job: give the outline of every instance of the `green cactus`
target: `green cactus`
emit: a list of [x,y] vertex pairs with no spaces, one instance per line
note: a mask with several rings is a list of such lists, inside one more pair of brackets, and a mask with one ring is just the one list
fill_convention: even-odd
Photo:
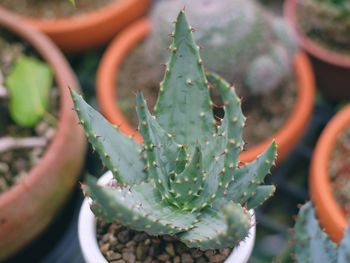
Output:
[[332,242],[327,235],[321,228],[315,216],[315,212],[310,201],[301,207],[295,226],[295,257],[297,262],[308,263],[317,263],[321,262],[334,263],[343,263],[350,262],[350,227],[346,231],[344,237],[339,246]]
[[340,52],[350,53],[350,2],[346,0],[297,0],[297,13],[300,26],[303,32],[326,47]]
[[291,31],[282,20],[268,13],[259,5],[251,0],[198,0],[194,1],[178,0],[171,1],[161,1],[156,4],[151,14],[152,32],[145,42],[145,54],[149,64],[158,64],[166,59],[166,48],[169,44],[167,33],[171,31],[172,22],[176,15],[175,11],[186,5],[187,14],[192,25],[196,30],[195,38],[197,43],[203,48],[202,53],[203,60],[208,69],[215,71],[231,83],[235,83],[241,94],[245,97],[251,94],[266,94],[278,87],[285,81],[292,76],[292,67],[293,57],[297,47],[296,42],[292,36]]
[[139,128],[145,142],[140,146],[130,138],[121,134],[118,129],[113,127],[97,112],[86,103],[82,98],[72,91],[72,96],[77,114],[90,142],[99,154],[106,167],[111,170],[117,183],[114,187],[97,186],[95,178],[89,177],[83,187],[83,192],[94,200],[91,207],[94,213],[108,221],[114,221],[138,231],[144,231],[151,235],[161,235],[166,234],[175,236],[189,247],[197,247],[203,250],[233,247],[246,237],[251,226],[251,221],[248,210],[259,205],[275,192],[275,186],[260,186],[276,159],[276,145],[274,141],[264,153],[251,163],[239,167],[238,156],[243,148],[242,131],[245,119],[241,110],[241,101],[236,95],[234,88],[230,87],[227,82],[214,73],[208,73],[210,82],[218,89],[224,101],[226,113],[220,126],[216,126],[213,116],[207,80],[198,47],[192,37],[192,27],[188,25],[183,10],[177,17],[173,41],[170,47],[171,57],[167,64],[164,78],[160,85],[159,97],[155,109],[155,116],[151,115],[142,94],[138,92],[136,97]]

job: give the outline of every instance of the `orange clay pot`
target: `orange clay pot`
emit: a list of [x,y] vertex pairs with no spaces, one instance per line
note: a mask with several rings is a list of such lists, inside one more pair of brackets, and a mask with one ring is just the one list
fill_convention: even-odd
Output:
[[300,28],[297,21],[297,7],[296,0],[285,0],[284,14],[294,30],[300,45],[307,52],[310,57],[315,74],[317,83],[317,86],[326,97],[334,101],[339,101],[347,99],[350,99],[350,90],[349,86],[350,78],[350,55],[341,54],[326,48],[322,46],[304,34]]
[[18,183],[0,195],[0,261],[14,254],[26,245],[48,226],[67,199],[75,186],[81,168],[83,164],[86,143],[84,133],[77,123],[77,119],[72,109],[72,104],[68,87],[77,88],[78,84],[76,79],[66,60],[50,40],[15,16],[0,7],[0,28],[7,30],[21,38],[33,47],[51,67],[55,74],[56,84],[60,91],[60,105],[58,127],[54,138],[40,162]]
[[114,37],[116,33],[132,22],[146,13],[150,5],[150,0],[115,0],[114,2],[93,12],[82,14],[77,16],[61,18],[53,20],[48,20],[31,17],[24,17],[25,20],[32,25],[48,35],[63,51],[72,52],[80,51],[95,47],[106,42]]
[[333,192],[329,177],[328,167],[330,156],[338,136],[342,131],[350,126],[350,104],[334,116],[323,131],[317,143],[312,159],[310,170],[310,189],[311,197],[315,206],[317,215],[321,224],[332,240],[339,243],[343,236],[344,232],[348,225],[346,216],[341,207],[337,202],[333,194]]
[[[135,140],[141,142],[142,138],[128,122],[116,103],[117,99],[116,92],[117,87],[116,83],[116,79],[123,60],[132,49],[135,46],[150,33],[151,27],[149,20],[145,19],[137,22],[125,30],[116,38],[115,38],[106,51],[100,64],[97,75],[97,95],[99,104],[103,113],[110,122],[120,126],[120,130],[125,133],[131,135],[135,134]],[[249,148],[240,155],[241,162],[248,162],[256,158],[257,155],[263,152],[271,142],[274,137],[278,145],[278,162],[282,161],[293,148],[303,134],[308,122],[313,107],[314,95],[314,82],[313,73],[309,61],[304,53],[300,52],[295,56],[295,69],[298,86],[297,99],[292,113],[282,128],[276,133],[259,144]],[[137,72],[134,74],[142,74],[142,72]]]

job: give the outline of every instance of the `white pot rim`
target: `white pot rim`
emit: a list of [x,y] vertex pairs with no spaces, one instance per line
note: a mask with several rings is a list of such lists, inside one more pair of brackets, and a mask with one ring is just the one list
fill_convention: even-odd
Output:
[[[81,207],[79,215],[78,227],[78,231],[79,241],[82,252],[84,258],[87,263],[107,263],[107,261],[102,254],[99,249],[99,248],[96,236],[96,220],[94,215],[90,209],[90,200],[87,198],[85,198]],[[230,255],[226,260],[225,263],[246,263],[250,257],[254,246],[255,241],[256,229],[256,220],[253,208],[249,211],[251,215],[252,222],[252,226],[249,230],[247,238],[239,243],[232,251]],[[106,185],[113,177],[110,171],[104,174],[97,182],[102,185]]]

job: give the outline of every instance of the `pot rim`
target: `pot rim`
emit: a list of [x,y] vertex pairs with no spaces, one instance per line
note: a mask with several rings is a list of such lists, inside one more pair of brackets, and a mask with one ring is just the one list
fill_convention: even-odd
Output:
[[[52,42],[44,35],[27,24],[17,16],[0,7],[0,27],[5,28],[31,45],[53,70],[56,84],[60,93],[59,113],[56,134],[46,150],[39,163],[30,170],[27,175],[19,182],[0,195],[0,235],[7,237],[0,239],[0,260],[11,256],[30,242],[52,222],[54,216],[67,199],[75,184],[83,161],[86,143],[83,131],[78,125],[71,127],[79,121],[72,110],[73,104],[67,87],[79,89],[78,83],[73,72],[62,54]],[[54,199],[47,201],[47,195]],[[18,222],[22,219],[25,223]]]
[[329,177],[328,167],[330,156],[338,136],[345,128],[350,127],[350,105],[348,105],[335,115],[327,125],[321,134],[316,145],[312,159],[310,169],[309,185],[311,195],[320,223],[322,224],[326,231],[333,241],[338,242],[342,239],[344,232],[348,225],[347,218],[341,207],[336,200],[333,194],[331,183]]
[[[94,215],[90,209],[90,205],[91,201],[89,198],[85,198],[81,207],[79,215],[78,224],[78,232],[80,248],[81,248],[84,259],[87,263],[107,263],[107,261],[102,254],[99,249],[96,236],[96,221]],[[251,216],[252,226],[249,230],[247,238],[239,243],[232,251],[230,255],[226,260],[225,263],[245,263],[248,261],[253,249],[255,241],[256,229],[256,221],[255,214],[252,208],[249,212]],[[105,185],[109,183],[113,177],[112,173],[108,171],[98,179],[98,184]]]
[[[16,184],[2,194],[0,196],[0,207],[10,204],[13,199],[20,195],[29,188],[33,187],[40,179],[44,171],[49,171],[56,158],[57,152],[64,152],[66,138],[71,131],[70,123],[72,122],[72,118],[75,118],[71,110],[73,106],[68,90],[68,88],[79,89],[79,85],[70,67],[60,51],[56,47],[51,40],[35,29],[25,24],[21,19],[0,7],[0,26],[5,28],[26,41],[36,50],[46,63],[48,63],[53,70],[55,77],[55,81],[60,92],[60,105],[58,122],[56,134],[47,149],[39,164],[35,166],[29,171],[27,176],[21,180],[21,183]],[[81,136],[83,134],[81,130]]]
[[72,32],[81,30],[84,28],[90,27],[93,25],[103,23],[104,20],[110,19],[114,17],[116,13],[122,13],[126,12],[139,2],[139,0],[117,0],[119,1],[114,1],[96,10],[74,16],[64,17],[50,20],[48,19],[43,19],[27,16],[21,16],[26,20],[33,25],[43,31],[49,34],[61,32],[63,31],[68,32]]
[[299,43],[302,47],[304,49],[309,53],[316,58],[320,60],[334,65],[340,67],[346,68],[350,68],[350,55],[340,54],[327,48],[322,46],[312,39],[305,35],[298,25],[297,21],[296,12],[297,4],[296,0],[286,0],[284,6],[284,15],[291,26],[297,38]]
[[[141,19],[130,26],[117,36],[111,43],[105,52],[100,63],[97,74],[97,83],[96,87],[97,97],[101,110],[108,120],[114,124],[118,125],[121,131],[127,134],[132,135],[135,140],[141,144],[142,138],[128,122],[116,102],[117,98],[116,93],[117,86],[116,79],[121,65],[128,52],[148,34],[152,28],[149,19]],[[309,60],[304,52],[298,51],[294,60],[294,65],[297,82],[297,97],[293,109],[288,118],[280,129],[274,134],[260,143],[249,148],[240,155],[241,162],[248,162],[253,160],[266,149],[274,138],[279,146],[279,153],[277,162],[281,162],[292,149],[303,134],[305,130],[312,111],[315,91],[315,82],[312,68]]]

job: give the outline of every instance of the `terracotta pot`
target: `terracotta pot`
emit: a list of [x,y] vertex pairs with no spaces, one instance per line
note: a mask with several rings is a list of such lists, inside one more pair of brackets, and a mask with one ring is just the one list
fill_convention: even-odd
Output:
[[284,12],[285,16],[294,30],[300,44],[306,51],[310,57],[315,73],[317,84],[317,86],[326,97],[334,101],[338,101],[346,99],[350,99],[350,55],[336,53],[335,51],[329,50],[319,44],[304,34],[297,23],[297,9],[296,0],[285,0]]
[[330,157],[332,151],[338,136],[342,131],[350,126],[350,105],[349,105],[335,115],[327,125],[320,136],[313,154],[310,170],[310,189],[311,197],[315,206],[317,215],[321,224],[333,241],[338,242],[342,239],[344,232],[348,224],[348,220],[343,210],[334,197],[329,175],[328,168]]
[[0,262],[22,248],[45,229],[65,202],[76,184],[77,178],[83,163],[86,143],[82,129],[77,124],[76,116],[72,109],[72,104],[69,93],[68,87],[77,88],[79,84],[65,59],[52,42],[36,30],[28,26],[21,20],[0,7],[0,27],[11,32],[30,44],[43,58],[51,67],[55,74],[56,83],[60,91],[60,105],[58,129],[54,138],[40,162],[32,169],[26,177],[7,191],[0,195]]
[[24,17],[26,21],[48,35],[63,51],[72,52],[80,51],[99,46],[112,38],[116,33],[135,20],[146,13],[150,4],[150,0],[116,0],[111,3],[93,12],[71,17],[60,18],[53,20],[49,20],[31,17]]
[[[95,216],[90,209],[91,199],[85,198],[80,210],[79,216],[78,227],[78,231],[79,241],[82,252],[85,262],[90,263],[107,263],[107,261],[104,257],[100,250],[97,242],[96,231],[96,223]],[[255,214],[252,208],[249,212],[251,216],[251,227],[246,238],[242,241],[234,248],[229,256],[225,261],[225,263],[244,263],[248,262],[254,246],[256,233],[256,223]],[[98,181],[98,184],[102,185],[106,185],[112,180],[113,176],[111,172],[109,171],[102,176]]]
[[[149,34],[151,27],[150,21],[145,19],[137,22],[129,27],[113,40],[103,56],[97,74],[97,96],[100,107],[103,113],[109,121],[120,126],[121,131],[130,135],[134,135],[136,141],[141,142],[142,138],[139,134],[135,133],[135,129],[130,125],[118,106],[116,92],[117,87],[116,82],[116,77],[122,64],[123,60],[132,49],[136,45]],[[294,65],[297,81],[297,87],[298,89],[296,102],[293,111],[286,122],[280,130],[259,144],[248,149],[241,154],[240,159],[243,163],[255,159],[257,155],[264,151],[271,142],[274,137],[278,145],[278,162],[282,161],[293,148],[305,131],[313,107],[314,93],[314,82],[313,73],[309,61],[304,53],[298,52],[295,58]],[[142,75],[142,72],[137,73]]]

